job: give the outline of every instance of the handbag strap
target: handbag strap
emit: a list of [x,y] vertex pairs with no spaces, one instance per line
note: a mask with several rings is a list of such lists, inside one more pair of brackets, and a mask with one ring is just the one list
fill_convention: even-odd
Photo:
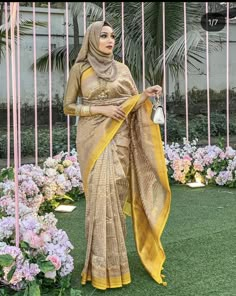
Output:
[[155,98],[155,103],[153,105],[153,109],[155,107],[156,108],[160,106],[163,108],[161,101],[160,96],[156,95]]

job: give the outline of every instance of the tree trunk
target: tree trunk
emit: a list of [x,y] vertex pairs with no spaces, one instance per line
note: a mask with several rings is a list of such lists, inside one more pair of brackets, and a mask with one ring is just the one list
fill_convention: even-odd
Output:
[[79,29],[77,16],[73,16],[73,20],[74,34],[74,48],[75,58],[77,57],[79,50]]

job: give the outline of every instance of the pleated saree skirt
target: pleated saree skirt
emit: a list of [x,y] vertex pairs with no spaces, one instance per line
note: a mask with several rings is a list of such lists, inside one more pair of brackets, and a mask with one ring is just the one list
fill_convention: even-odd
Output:
[[93,286],[99,289],[103,289],[121,287],[131,282],[130,272],[129,267],[125,242],[126,232],[125,215],[123,211],[124,204],[130,192],[129,187],[129,165],[130,161],[129,157],[130,141],[128,125],[125,120],[122,126],[97,160],[88,178],[88,185],[86,201],[86,206],[85,227],[87,246],[85,264],[82,273],[82,284],[86,284],[87,281],[91,281]]

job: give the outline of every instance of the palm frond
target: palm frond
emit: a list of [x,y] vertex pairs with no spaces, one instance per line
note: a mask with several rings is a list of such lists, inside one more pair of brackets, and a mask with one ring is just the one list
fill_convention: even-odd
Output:
[[[145,53],[145,66],[146,70],[145,77],[150,84],[160,82],[162,76],[163,50],[163,34],[162,30],[163,26],[162,13],[162,3],[158,2],[145,2],[144,7]],[[179,71],[183,71],[185,46],[184,43],[184,6],[182,2],[165,2],[166,34],[166,65],[177,75]],[[137,81],[142,80],[142,14],[140,2],[129,2],[125,4],[125,13],[124,17],[125,29],[125,59],[133,74]],[[197,69],[200,63],[204,62],[206,48],[205,37],[205,31],[200,27],[201,15],[199,11],[200,6],[198,2],[188,2],[186,11],[187,21],[187,42],[188,64],[189,70]],[[118,41],[115,52],[116,54],[120,55],[121,45],[121,30],[120,17],[121,9],[119,3],[110,2],[107,7],[107,11],[113,22]],[[224,33],[219,34],[209,35],[209,47],[210,51],[219,50],[221,46],[218,41],[222,38],[224,39]]]
[[[186,47],[187,51],[188,71],[190,71],[193,69],[198,69],[197,64],[204,62],[206,56],[206,52],[205,33],[203,30],[192,30],[187,32],[187,42]],[[178,74],[178,71],[184,70],[185,47],[185,43],[184,36],[179,37],[170,47],[166,49],[165,60],[166,58],[166,65],[175,78]],[[219,35],[221,40],[225,40],[225,32],[220,32],[222,33],[217,32],[217,34],[213,33],[209,35],[209,52],[221,50],[221,45],[219,42]],[[163,60],[164,58],[163,53],[155,60],[155,72],[163,72]],[[172,67],[173,63],[180,65],[178,68],[174,67],[174,72]],[[178,70],[176,73],[176,68]]]
[[[96,4],[92,2],[86,2],[86,16],[88,16],[88,19],[91,21],[101,20],[102,18],[103,11],[101,7],[100,7]],[[84,6],[83,2],[70,2],[70,3],[69,7],[73,16],[81,16],[83,13]]]
[[[6,26],[6,24],[2,24],[0,27],[0,46],[3,56],[5,52],[6,42],[6,28],[8,28],[8,35],[9,43],[9,47],[10,49],[11,30],[11,25],[10,20]],[[33,26],[33,21],[29,19],[21,19],[19,22],[20,39],[22,39],[23,36],[27,35],[28,32],[32,30]],[[42,22],[38,21],[34,23],[36,24],[34,25],[42,27],[47,27],[47,23],[46,22]],[[15,38],[15,42],[17,38],[17,26],[15,26],[14,32]]]
[[[66,67],[66,62],[67,50],[66,46],[61,46],[51,51],[51,70],[55,70],[64,71]],[[43,72],[49,71],[49,54],[47,53],[37,59],[36,64],[37,70]],[[69,69],[73,65],[76,57],[76,55],[73,44],[69,44]],[[34,64],[31,65],[31,70],[35,69],[34,68]]]

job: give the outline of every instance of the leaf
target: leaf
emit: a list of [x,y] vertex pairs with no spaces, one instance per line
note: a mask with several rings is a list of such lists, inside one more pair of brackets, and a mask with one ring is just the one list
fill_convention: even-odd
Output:
[[61,200],[59,199],[64,199],[74,201],[71,197],[65,194],[66,195],[55,195],[55,199],[59,200],[57,199]]
[[16,265],[14,265],[9,272],[8,271],[7,278],[8,282],[10,282],[10,280],[11,280],[14,273],[16,269]]
[[5,294],[5,289],[3,288],[4,289],[0,289],[0,296],[7,296],[6,292]]
[[55,270],[55,268],[53,264],[49,261],[42,261],[38,263],[40,270],[45,273],[49,271],[51,271]]
[[[50,51],[51,57],[51,67],[52,69],[64,71],[66,67],[66,62],[67,50],[66,46],[62,46],[54,49]],[[37,69],[38,70],[42,72],[45,72],[49,70],[49,56],[48,51],[47,53],[37,59],[36,63]],[[70,61],[69,60],[70,68],[73,64],[76,56],[75,50],[72,44],[70,44],[68,49],[69,53],[69,57]],[[31,65],[31,70],[35,69],[34,68],[34,64]]]
[[6,179],[13,180],[14,178],[14,169],[11,167],[7,168],[3,168],[1,171],[0,176],[0,182],[4,181],[4,179]]
[[38,284],[34,281],[29,287],[29,291],[28,295],[31,296],[41,296],[41,294],[39,286],[40,285],[36,285]]
[[82,295],[81,290],[71,288],[70,292],[70,296],[81,296]]
[[64,288],[69,288],[70,287],[71,279],[71,275],[69,275],[64,277],[63,277],[60,282],[61,287]]
[[0,255],[0,266],[7,267],[11,265],[14,261],[14,259],[11,255],[7,254],[3,254],[5,255]]
[[26,288],[23,296],[28,296],[29,294],[29,287],[27,286]]
[[29,244],[27,242],[23,241],[20,242],[20,247],[23,249],[29,249]]
[[19,291],[15,294],[13,295],[16,296],[24,296],[29,294],[25,294],[25,290],[23,291]]

